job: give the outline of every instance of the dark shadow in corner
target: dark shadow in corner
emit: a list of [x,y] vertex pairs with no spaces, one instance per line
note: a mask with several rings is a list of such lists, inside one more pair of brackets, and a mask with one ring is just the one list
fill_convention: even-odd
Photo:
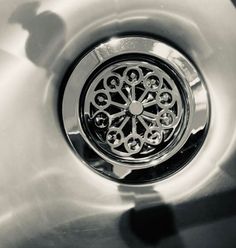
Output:
[[236,0],[231,0],[231,1],[233,4],[236,9]]
[[[130,248],[156,247],[160,241],[168,237],[172,237],[171,242],[175,248],[184,247],[180,238],[179,231],[193,227],[206,224],[206,225],[235,216],[236,216],[236,203],[235,205],[236,190],[232,190],[230,191],[224,192],[204,197],[198,200],[186,202],[172,207],[160,201],[148,207],[148,200],[141,208],[137,205],[132,209],[124,214],[121,218],[120,225],[120,231],[123,238]],[[227,234],[227,230],[234,230],[236,227],[236,223],[225,227],[223,223],[221,227]],[[236,240],[227,239],[227,245],[225,242],[225,247],[235,247],[236,243]],[[217,237],[215,243],[219,242],[222,237]]]
[[16,23],[21,25],[23,29],[27,30],[29,33],[25,48],[27,56],[34,64],[40,67],[45,68],[50,76],[56,69],[51,67],[53,63],[63,47],[65,43],[66,30],[64,22],[58,15],[50,11],[45,11],[41,13],[37,13],[40,3],[38,2],[29,2],[21,5],[17,8],[9,19],[9,23]]
[[120,229],[120,233],[123,239],[130,248],[135,248],[156,247],[163,240],[168,237],[172,237],[172,241],[175,248],[183,248],[184,246],[181,238],[178,233],[178,229],[176,228],[175,219],[172,209],[169,205],[164,203],[160,195],[155,191],[150,188],[148,192],[147,191],[142,193],[139,188],[139,193],[134,193],[135,201],[135,207],[125,213],[121,216],[119,228]]

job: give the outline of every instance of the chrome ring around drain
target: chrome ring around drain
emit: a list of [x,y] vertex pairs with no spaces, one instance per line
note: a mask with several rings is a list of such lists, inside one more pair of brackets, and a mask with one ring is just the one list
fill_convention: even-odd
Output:
[[185,165],[196,154],[204,140],[209,121],[209,103],[206,89],[197,71],[188,59],[173,48],[156,40],[139,37],[114,38],[96,47],[81,59],[70,76],[64,93],[62,114],[66,133],[74,149],[84,162],[98,173],[113,179],[128,183],[142,183],[162,178],[173,173]]

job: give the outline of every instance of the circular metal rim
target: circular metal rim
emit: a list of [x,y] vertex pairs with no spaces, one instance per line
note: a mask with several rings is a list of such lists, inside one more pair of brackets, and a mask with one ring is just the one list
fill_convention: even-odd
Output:
[[[168,162],[168,159],[179,153],[181,149],[185,146],[190,136],[194,136],[201,131],[204,131],[204,136],[209,123],[209,105],[208,94],[205,86],[193,64],[182,54],[172,47],[160,41],[148,38],[140,37],[125,37],[121,38],[113,38],[106,42],[98,46],[86,54],[75,67],[67,83],[64,93],[62,108],[62,113],[66,134],[72,146],[85,164],[94,169],[101,174],[120,180],[124,180],[126,176],[135,171],[142,173],[142,170],[152,167],[159,166],[164,162]],[[175,73],[178,73],[178,77],[184,82],[184,87],[189,100],[191,104],[189,104],[189,119],[184,134],[181,139],[181,144],[173,149],[172,152],[165,155],[154,161],[140,165],[119,163],[119,161],[115,161],[107,157],[96,149],[84,132],[81,123],[78,110],[81,92],[85,84],[93,71],[106,62],[115,57],[128,54],[141,54],[154,57],[162,61],[172,68]],[[98,160],[102,160],[106,164],[108,163],[111,170],[107,171],[107,166],[103,166],[102,170],[97,168],[86,161],[80,153],[76,139],[71,138],[71,135],[76,135],[77,139],[89,144],[91,148],[95,151]],[[188,161],[193,154],[190,155]],[[77,81],[80,77],[80,82]]]

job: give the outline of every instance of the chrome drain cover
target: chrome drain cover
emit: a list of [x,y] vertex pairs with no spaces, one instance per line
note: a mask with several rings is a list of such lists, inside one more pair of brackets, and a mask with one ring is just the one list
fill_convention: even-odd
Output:
[[173,80],[168,74],[158,67],[147,62],[141,61],[123,61],[109,66],[104,70],[100,72],[90,85],[88,89],[85,93],[84,106],[82,112],[82,119],[85,124],[84,130],[104,153],[124,163],[145,162],[155,159],[171,152],[168,147],[178,145],[180,137],[177,138],[181,132],[184,111],[181,94],[178,89]]
[[114,38],[96,47],[80,60],[71,74],[65,89],[63,101],[63,117],[65,129],[72,146],[83,161],[98,172],[108,177],[129,183],[141,183],[161,178],[174,172],[184,165],[190,160],[200,147],[204,139],[209,120],[209,105],[206,89],[195,68],[186,57],[170,46],[156,40],[139,37]]

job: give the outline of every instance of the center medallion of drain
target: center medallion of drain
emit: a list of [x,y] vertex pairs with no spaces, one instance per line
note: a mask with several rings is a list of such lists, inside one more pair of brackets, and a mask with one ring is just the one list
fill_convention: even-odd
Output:
[[140,115],[143,111],[143,106],[141,102],[137,101],[133,101],[129,106],[129,111],[131,114],[137,116],[135,115]]

